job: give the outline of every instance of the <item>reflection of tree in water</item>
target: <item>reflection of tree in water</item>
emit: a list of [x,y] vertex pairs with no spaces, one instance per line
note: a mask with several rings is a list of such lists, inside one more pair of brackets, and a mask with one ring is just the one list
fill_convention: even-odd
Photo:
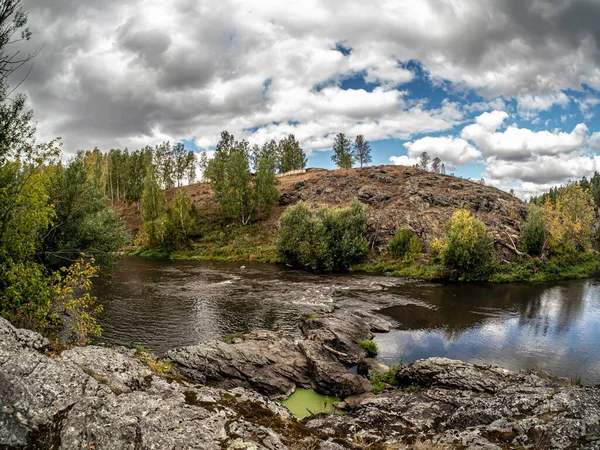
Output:
[[571,326],[583,313],[587,281],[577,280],[549,286],[545,284],[513,284],[509,285],[487,284],[448,284],[441,286],[429,285],[405,286],[401,287],[402,294],[426,303],[433,308],[416,305],[397,306],[381,311],[396,320],[401,330],[441,329],[447,338],[455,340],[466,330],[500,319],[504,320],[518,315],[520,326],[531,326],[535,333],[547,334],[553,327],[552,332],[560,333],[568,331]]

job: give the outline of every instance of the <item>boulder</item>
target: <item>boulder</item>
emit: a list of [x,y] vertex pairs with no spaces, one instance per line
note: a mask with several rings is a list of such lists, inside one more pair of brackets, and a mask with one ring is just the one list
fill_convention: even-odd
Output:
[[309,376],[308,362],[297,346],[295,341],[269,331],[259,330],[245,335],[232,343],[217,341],[209,341],[199,344],[169,351],[166,356],[173,361],[176,372],[199,383],[209,382],[223,388],[242,386],[249,387],[274,398],[280,397],[285,398],[291,394],[297,386],[311,388],[311,380]]

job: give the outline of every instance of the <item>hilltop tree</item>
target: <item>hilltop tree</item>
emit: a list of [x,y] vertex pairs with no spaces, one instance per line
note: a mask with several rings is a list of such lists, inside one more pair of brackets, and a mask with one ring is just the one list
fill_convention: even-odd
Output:
[[180,142],[175,144],[172,148],[170,157],[173,162],[173,174],[177,187],[180,187],[185,176],[187,171],[188,158],[188,154],[183,143]]
[[279,173],[285,173],[294,170],[300,170],[306,168],[307,160],[306,156],[303,150],[293,134],[292,133],[278,143],[278,157]]
[[354,160],[358,162],[361,168],[362,167],[372,162],[371,151],[369,141],[365,140],[363,135],[357,135],[353,146]]
[[154,159],[158,177],[158,180],[165,190],[174,186],[175,166],[171,144],[168,142],[164,142],[161,144],[156,146],[154,154]]
[[430,155],[426,152],[424,152],[420,155],[419,160],[419,167],[423,169],[424,170],[428,170],[428,169],[431,159]]
[[197,166],[197,159],[196,154],[192,151],[188,151],[186,157],[186,177],[188,181],[188,184],[192,184],[196,182]]
[[432,162],[432,170],[436,173],[438,174],[441,173],[442,166],[443,164],[440,158],[439,157],[435,157]]
[[199,168],[202,175],[202,179],[203,181],[207,181],[206,175],[206,171],[208,164],[208,156],[206,151],[202,151],[204,152],[201,152],[200,157],[198,163]]
[[331,158],[334,163],[341,169],[347,169],[352,168],[354,162],[354,158],[351,145],[351,141],[346,137],[344,133],[340,133],[336,135],[336,137],[333,146],[333,151],[334,153]]

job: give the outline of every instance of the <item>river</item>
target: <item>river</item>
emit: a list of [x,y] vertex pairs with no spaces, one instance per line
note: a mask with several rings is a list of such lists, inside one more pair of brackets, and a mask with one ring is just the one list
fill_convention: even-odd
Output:
[[112,276],[96,279],[93,291],[105,308],[99,319],[103,329],[102,341],[109,343],[126,345],[141,344],[161,354],[169,349],[260,328],[298,333],[298,324],[307,315],[335,310],[374,309],[394,320],[396,326],[390,333],[375,335],[380,350],[379,358],[388,364],[395,364],[400,358],[405,363],[432,356],[442,356],[466,361],[496,364],[512,369],[542,368],[553,374],[573,378],[580,376],[585,384],[600,384],[600,278],[552,283],[526,284],[435,284],[399,278],[360,274],[315,274],[272,265],[238,263],[149,260],[131,257],[121,257]]

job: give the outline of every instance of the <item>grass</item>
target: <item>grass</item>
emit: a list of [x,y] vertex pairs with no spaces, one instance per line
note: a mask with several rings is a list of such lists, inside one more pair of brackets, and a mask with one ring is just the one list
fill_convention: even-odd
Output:
[[261,224],[253,224],[245,226],[237,224],[231,224],[225,227],[205,227],[200,234],[201,238],[191,244],[190,249],[172,251],[160,249],[145,249],[133,248],[127,249],[124,253],[128,255],[159,259],[194,260],[233,261],[272,263],[279,263],[275,243],[277,234],[273,231],[265,229]]
[[225,336],[223,340],[227,343],[233,343],[234,340],[243,336],[243,334],[241,333],[233,333]]
[[161,374],[167,374],[171,372],[172,366],[172,360],[165,358],[160,358],[153,354],[151,350],[140,345],[136,345],[136,350],[134,356],[141,361],[153,371],[153,372]]
[[377,343],[371,340],[364,340],[359,342],[359,344],[365,351],[368,357],[375,357],[378,353],[378,348]]
[[[600,254],[593,250],[572,255],[554,256],[545,260],[538,258],[522,258],[510,263],[493,263],[486,275],[476,274],[466,274],[460,275],[445,268],[441,263],[428,261],[425,257],[412,261],[395,258],[389,253],[377,254],[373,252],[364,263],[355,265],[350,268],[350,272],[372,273],[432,281],[484,281],[496,283],[557,281],[557,280],[586,278],[600,270]],[[216,225],[205,225],[200,234],[201,238],[191,244],[190,250],[168,251],[161,249],[150,249],[128,248],[124,253],[128,255],[160,259],[233,261],[248,262],[281,263],[276,249],[277,230],[267,228],[260,223],[247,225],[233,224],[223,227]]]

